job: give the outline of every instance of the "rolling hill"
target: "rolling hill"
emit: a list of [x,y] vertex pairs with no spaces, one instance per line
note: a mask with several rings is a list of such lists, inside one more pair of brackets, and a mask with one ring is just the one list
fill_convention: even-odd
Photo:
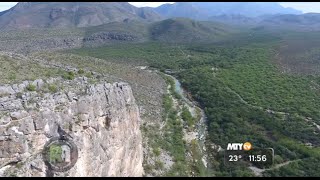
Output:
[[156,40],[161,41],[173,43],[178,43],[185,42],[183,43],[200,42],[207,42],[216,40],[220,38],[233,32],[229,27],[223,24],[203,21],[197,21],[185,18],[173,18],[153,23],[150,27],[150,31],[152,40]]
[[197,21],[186,18],[171,18],[168,19],[151,23],[146,23],[142,21],[135,20],[131,20],[119,22],[114,22],[98,26],[84,28],[85,34],[86,37],[101,36],[108,33],[115,33],[122,37],[129,36],[133,37],[129,41],[139,42],[137,41],[159,41],[169,43],[180,43],[203,42],[212,42],[218,39],[226,36],[234,32],[230,26],[225,25],[221,23],[202,21]]

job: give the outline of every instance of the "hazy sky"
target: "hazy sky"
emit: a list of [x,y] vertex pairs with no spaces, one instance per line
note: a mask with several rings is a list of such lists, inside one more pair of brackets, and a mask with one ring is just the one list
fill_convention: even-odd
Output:
[[17,4],[15,3],[17,2],[0,2],[0,11],[3,11],[8,9]]
[[[304,13],[309,12],[315,12],[320,13],[320,2],[281,2],[280,4],[285,7],[290,7],[303,11]],[[129,2],[132,4],[139,7],[147,6],[152,7],[156,7],[162,4],[167,3],[173,3],[171,2]],[[10,8],[16,4],[16,2],[0,2],[0,11],[6,10]]]

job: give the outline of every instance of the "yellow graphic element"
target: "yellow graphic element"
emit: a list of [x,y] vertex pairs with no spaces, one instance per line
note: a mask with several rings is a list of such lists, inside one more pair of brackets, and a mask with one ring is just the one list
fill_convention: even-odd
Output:
[[245,151],[249,151],[252,147],[251,143],[250,142],[246,142],[245,144],[244,142],[243,148]]

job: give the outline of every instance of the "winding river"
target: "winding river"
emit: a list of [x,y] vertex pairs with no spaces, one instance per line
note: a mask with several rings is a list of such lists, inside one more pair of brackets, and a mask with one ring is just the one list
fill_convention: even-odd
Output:
[[[197,106],[196,102],[194,102],[187,98],[187,94],[185,90],[182,88],[181,84],[178,79],[177,80],[174,76],[166,74],[166,75],[170,77],[174,80],[175,84],[175,90],[182,98],[182,99],[188,107],[190,112],[193,117],[197,118],[200,114],[200,118],[196,125],[197,137],[198,143],[202,152],[203,157],[202,160],[205,166],[207,167],[208,164],[207,157],[205,142],[207,134],[207,118],[205,114],[204,110]],[[198,116],[198,114],[197,112],[200,112]]]
[[[207,127],[207,118],[204,111],[201,107],[199,107],[198,103],[189,99],[187,95],[187,92],[182,88],[181,84],[178,79],[171,75],[166,73],[163,74],[169,77],[170,77],[174,80],[175,84],[175,90],[181,97],[181,101],[188,107],[190,112],[193,117],[199,119],[196,124],[195,127],[196,138],[202,155],[202,161],[205,167],[209,170],[211,166],[208,160],[208,156],[207,152],[206,147]],[[143,70],[153,71],[155,72],[159,72],[158,70],[154,69],[149,69],[148,67],[145,66],[141,67],[137,67]]]

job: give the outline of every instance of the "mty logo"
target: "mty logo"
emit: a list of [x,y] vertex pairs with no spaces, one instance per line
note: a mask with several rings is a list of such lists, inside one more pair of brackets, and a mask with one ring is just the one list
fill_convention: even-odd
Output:
[[251,143],[249,142],[245,142],[247,143],[228,143],[227,150],[242,150],[249,151],[252,147]]

